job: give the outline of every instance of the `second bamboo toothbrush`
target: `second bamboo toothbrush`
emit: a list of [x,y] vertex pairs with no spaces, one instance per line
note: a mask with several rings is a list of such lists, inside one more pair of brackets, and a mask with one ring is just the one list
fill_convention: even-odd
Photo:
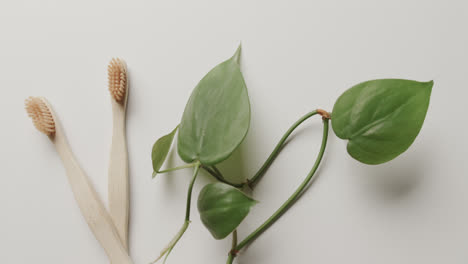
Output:
[[116,226],[123,245],[128,250],[128,232],[129,210],[129,189],[128,166],[128,159],[126,139],[126,112],[128,93],[127,68],[123,60],[113,58],[109,64],[108,71],[109,91],[111,95],[111,99],[113,118],[113,131],[110,158],[109,166],[108,187],[108,194],[110,214]]

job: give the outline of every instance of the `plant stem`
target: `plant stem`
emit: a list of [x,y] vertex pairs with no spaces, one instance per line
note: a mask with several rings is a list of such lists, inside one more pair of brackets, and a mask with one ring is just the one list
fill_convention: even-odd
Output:
[[[322,159],[326,146],[328,135],[328,126],[329,120],[325,118],[323,120],[323,136],[320,150],[315,162],[311,170],[307,176],[301,184],[296,190],[280,208],[269,218],[259,227],[247,237],[236,246],[235,250],[236,252],[240,250],[249,243],[255,239],[277,220],[283,213],[287,211],[290,206],[297,200],[300,195],[304,190],[308,184],[314,177],[313,177]],[[231,257],[234,258],[235,254]],[[232,264],[232,259],[231,262],[227,262]]]
[[285,142],[292,132],[302,123],[309,118],[317,114],[318,113],[317,109],[306,114],[297,121],[290,127],[277,144],[276,146],[270,155],[261,167],[257,172],[249,181],[249,187],[252,189],[258,182],[269,167],[280,151]]
[[220,170],[214,165],[211,166],[214,171],[218,174],[222,176],[224,179],[224,175],[223,177],[222,174]]
[[171,246],[167,252],[164,262],[165,262],[167,258],[173,249],[174,247],[183,235],[187,229],[190,223],[190,222],[191,200],[193,187],[199,171],[200,166],[200,162],[196,161],[198,162],[194,163],[196,167],[195,168],[193,175],[193,177],[189,185],[189,187],[187,193],[186,211],[184,224],[178,234],[173,241],[172,245]]
[[165,173],[177,170],[188,168],[194,167],[200,164],[196,162],[194,163],[192,163],[180,166],[173,168],[168,169],[156,172],[159,174]]
[[237,245],[237,229],[235,229],[232,234],[233,238],[232,243],[232,248],[230,249],[234,250],[235,250],[235,249]]
[[240,183],[240,184],[228,182],[223,176],[217,168],[213,167],[213,169],[209,167],[201,165],[204,170],[205,170],[218,180],[220,180],[219,181],[237,188],[241,188],[246,184],[244,183]]
[[226,263],[228,264],[232,264],[235,257],[236,252],[237,240],[237,229],[235,229],[232,234],[233,237],[231,250],[228,255],[228,259]]
[[165,255],[164,263],[166,261],[169,255],[175,246],[181,238],[185,232],[187,230],[190,223],[190,216],[191,200],[193,187],[199,171],[200,166],[201,166],[200,162],[196,161],[192,166],[195,166],[195,168],[191,182],[190,182],[187,194],[186,211],[184,222],[182,226],[178,232],[168,245],[167,245],[165,249],[162,250],[158,258],[151,263],[155,263]]
[[201,167],[200,162],[196,162],[195,165],[196,166],[194,172],[193,177],[189,185],[188,191],[187,194],[187,199],[186,210],[185,221],[186,221],[190,222],[190,218],[191,200],[193,187],[199,171],[200,165]]
[[233,254],[229,253],[228,258],[226,264],[232,264],[234,259],[235,258]]

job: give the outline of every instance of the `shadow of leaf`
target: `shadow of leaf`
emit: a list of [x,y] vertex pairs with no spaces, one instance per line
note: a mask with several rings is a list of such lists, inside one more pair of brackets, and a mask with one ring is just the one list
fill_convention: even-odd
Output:
[[219,169],[223,174],[227,181],[235,183],[240,183],[245,182],[248,176],[245,166],[245,161],[246,157],[245,153],[247,153],[247,147],[244,141],[232,154],[229,158],[217,165]]
[[357,177],[361,182],[366,195],[368,195],[381,202],[395,202],[410,196],[414,191],[420,185],[424,178],[424,163],[428,162],[426,159],[417,154],[404,157],[382,165],[372,166],[362,165],[366,167],[353,172],[361,176]]

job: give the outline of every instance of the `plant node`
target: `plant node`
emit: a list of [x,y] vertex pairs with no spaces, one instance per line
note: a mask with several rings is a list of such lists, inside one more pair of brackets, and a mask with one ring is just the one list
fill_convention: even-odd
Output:
[[231,256],[236,257],[238,255],[239,251],[235,249],[232,249],[229,253]]
[[324,120],[331,119],[331,114],[328,112],[322,109],[317,109],[317,113],[322,116],[323,121]]

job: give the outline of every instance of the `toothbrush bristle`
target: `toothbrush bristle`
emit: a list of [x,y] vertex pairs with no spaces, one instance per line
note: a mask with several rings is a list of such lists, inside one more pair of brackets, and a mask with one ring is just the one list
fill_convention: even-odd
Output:
[[113,58],[110,62],[108,66],[108,72],[109,90],[113,98],[119,103],[123,103],[125,98],[127,85],[127,73],[125,63],[124,61],[118,58]]
[[51,111],[43,99],[39,97],[30,97],[25,100],[25,108],[28,114],[32,119],[34,126],[40,131],[49,136],[55,134],[55,124],[53,116]]

